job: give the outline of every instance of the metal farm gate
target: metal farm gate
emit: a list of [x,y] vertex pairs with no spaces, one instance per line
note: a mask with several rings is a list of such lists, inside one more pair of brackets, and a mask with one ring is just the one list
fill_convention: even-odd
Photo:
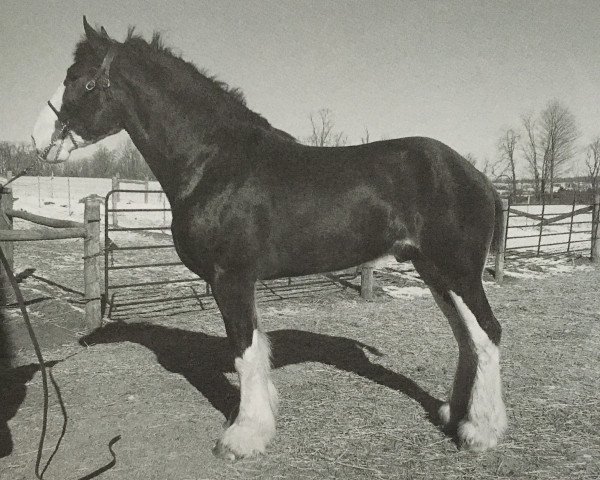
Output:
[[[216,305],[210,290],[210,286],[196,276],[183,265],[177,256],[170,232],[171,213],[162,190],[114,189],[105,196],[104,241],[104,287],[105,295],[104,315],[116,320],[130,318],[150,318],[158,315],[169,316],[201,310],[215,309]],[[318,291],[337,290],[350,286],[356,288],[349,281],[358,275],[350,273],[289,278],[257,283],[257,300],[261,302],[302,297]],[[154,197],[155,202],[149,202],[149,197]]]
[[505,233],[505,249],[506,255],[528,256],[578,254],[583,255],[592,253],[593,245],[597,236],[598,212],[598,204],[581,206],[576,204],[574,199],[571,205],[509,205]]

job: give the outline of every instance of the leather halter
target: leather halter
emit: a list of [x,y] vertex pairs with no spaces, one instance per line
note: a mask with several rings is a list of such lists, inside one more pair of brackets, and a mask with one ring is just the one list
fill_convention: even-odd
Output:
[[[116,48],[112,45],[104,58],[100,67],[92,79],[85,84],[86,91],[90,92],[94,90],[98,84],[105,89],[110,88],[110,66],[116,54]],[[68,119],[62,119],[60,113],[49,99],[47,104],[55,114],[61,127],[58,137],[62,143],[67,135],[77,149],[88,144],[79,145],[71,131]],[[55,160],[49,162],[46,157],[56,142],[51,142],[45,150],[38,155],[38,158],[49,163],[61,163]],[[60,147],[56,155],[59,155]]]
[[94,90],[98,83],[98,80],[102,79],[104,83],[100,85],[104,88],[110,88],[110,67],[113,60],[116,54],[116,48],[112,45],[104,58],[101,65],[99,69],[91,80],[87,82],[85,87],[88,92]]

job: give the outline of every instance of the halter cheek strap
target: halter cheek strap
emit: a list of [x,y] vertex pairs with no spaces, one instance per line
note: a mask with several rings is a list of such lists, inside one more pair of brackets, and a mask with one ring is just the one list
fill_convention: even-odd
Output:
[[[49,100],[47,103],[50,108],[55,114],[61,126],[60,132],[58,136],[60,141],[60,146],[57,151],[55,160],[47,160],[48,153],[56,143],[56,139],[52,140],[50,144],[41,152],[37,154],[37,158],[48,163],[62,163],[57,160],[65,138],[69,137],[75,148],[71,150],[85,146],[92,142],[85,142],[79,145],[70,129],[68,119],[63,119],[55,106]],[[85,87],[87,91],[91,91],[95,89],[98,81],[101,77],[105,80],[101,86],[106,89],[110,87],[110,66],[116,54],[116,49],[114,45],[111,45],[99,69],[91,80],[86,83]]]
[[90,91],[94,90],[100,78],[103,77],[104,81],[104,84],[100,85],[104,88],[110,88],[110,67],[113,60],[116,54],[116,49],[112,45],[104,58],[100,67],[92,79],[87,82],[85,86],[86,90]]

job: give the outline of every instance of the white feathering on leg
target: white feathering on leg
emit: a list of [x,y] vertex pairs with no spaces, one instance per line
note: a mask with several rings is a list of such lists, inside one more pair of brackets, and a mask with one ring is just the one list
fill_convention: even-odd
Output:
[[459,423],[458,434],[464,447],[474,450],[483,450],[495,446],[506,429],[507,422],[502,393],[499,360],[499,349],[489,338],[485,331],[481,327],[474,315],[461,298],[450,290],[450,296],[468,331],[473,350],[477,358],[477,367],[466,417]]
[[270,378],[270,344],[267,336],[262,332],[255,329],[253,334],[252,345],[246,349],[242,357],[235,360],[235,367],[239,375],[241,396],[239,412],[235,421],[225,432],[217,447],[224,448],[231,453],[230,457],[244,457],[259,453],[263,453],[268,443],[273,437],[275,433],[275,417],[278,402],[276,390]]

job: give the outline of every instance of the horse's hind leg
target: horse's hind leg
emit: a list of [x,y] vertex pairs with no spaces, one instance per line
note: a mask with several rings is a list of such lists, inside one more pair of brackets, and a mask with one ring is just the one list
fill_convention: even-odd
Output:
[[470,281],[450,282],[438,275],[424,262],[415,262],[415,265],[430,287],[436,302],[448,319],[458,344],[459,352],[458,364],[449,401],[440,407],[439,413],[441,419],[449,430],[456,432],[460,445],[465,448],[477,451],[481,451],[495,446],[504,432],[507,424],[505,409],[502,397],[498,344],[500,336],[500,327],[491,310],[484,292],[480,277],[471,277]]
[[254,280],[238,274],[229,274],[223,271],[218,271],[212,283],[213,291],[224,320],[227,333],[235,352],[235,368],[239,377],[241,398],[237,416],[214,447],[214,453],[218,456],[231,459],[245,457],[264,452],[266,446],[275,434],[275,417],[277,406],[277,394],[270,378],[270,345],[267,336],[259,329],[255,307],[255,293]]

